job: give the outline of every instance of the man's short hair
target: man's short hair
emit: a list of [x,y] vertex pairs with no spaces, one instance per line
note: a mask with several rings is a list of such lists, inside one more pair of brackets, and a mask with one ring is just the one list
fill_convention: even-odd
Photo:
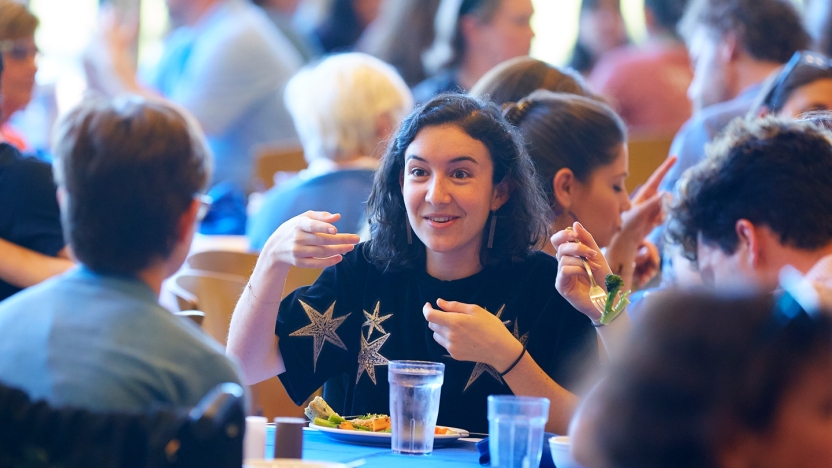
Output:
[[721,39],[730,33],[735,34],[739,45],[756,60],[786,63],[796,51],[810,48],[811,39],[804,27],[799,14],[790,0],[692,0],[679,25],[679,31],[684,38],[689,41],[697,27],[704,26],[714,34],[717,39]]
[[7,40],[24,39],[33,36],[39,24],[38,18],[31,13],[24,4],[15,0],[0,0],[0,40]]
[[696,260],[697,239],[716,246],[729,255],[735,252],[738,242],[735,226],[739,219],[745,219],[756,225],[765,226],[778,236],[781,244],[805,250],[814,250],[832,243],[832,132],[811,122],[769,117],[753,121],[736,120],[707,149],[707,159],[687,171],[679,181],[679,192],[671,207],[668,228],[669,241],[682,245],[686,258]]
[[94,99],[83,102],[64,117],[57,125],[55,137],[55,180],[66,196],[61,210],[64,232],[77,258],[94,271],[125,274],[134,274],[148,267],[155,260],[167,260],[176,245],[180,218],[191,205],[195,195],[205,187],[210,175],[210,154],[201,132],[192,117],[164,102],[131,96],[107,100]]

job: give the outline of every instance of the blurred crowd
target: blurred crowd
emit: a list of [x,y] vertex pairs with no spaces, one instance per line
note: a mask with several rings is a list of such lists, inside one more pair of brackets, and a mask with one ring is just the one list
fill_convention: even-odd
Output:
[[[644,0],[645,39],[635,42],[627,34],[619,0],[582,0],[577,39],[568,64],[551,64],[529,56],[534,37],[532,0],[330,0],[318,25],[298,22],[302,0],[166,0],[171,23],[158,64],[137,70],[138,24],[128,12],[104,8],[97,37],[84,57],[86,99],[55,122],[51,146],[39,152],[9,119],[30,105],[37,71],[39,19],[17,0],[0,0],[0,207],[0,381],[57,406],[69,404],[99,410],[141,410],[155,400],[190,407],[219,382],[254,383],[277,374],[297,404],[322,385],[345,415],[377,411],[376,365],[387,357],[476,361],[474,372],[446,375],[440,419],[446,424],[484,431],[485,413],[465,416],[490,393],[534,394],[552,399],[547,430],[572,435],[573,454],[585,467],[832,467],[832,131],[832,3],[825,0]],[[163,280],[180,268],[196,233],[246,235],[252,252],[263,252],[232,318],[227,352],[181,324],[157,303]],[[612,324],[587,301],[590,275],[602,285],[607,273],[618,275],[632,295],[629,310]],[[306,169],[277,176],[268,191],[254,182],[255,164],[265,148],[288,146],[302,149]],[[633,149],[638,141],[666,142],[669,152],[631,194],[626,187],[631,168],[646,164]],[[315,284],[280,301],[289,266],[327,268]],[[420,311],[385,323],[395,338],[380,325],[379,305]],[[334,330],[342,324],[362,338],[347,346]],[[344,367],[358,375],[339,382]]]

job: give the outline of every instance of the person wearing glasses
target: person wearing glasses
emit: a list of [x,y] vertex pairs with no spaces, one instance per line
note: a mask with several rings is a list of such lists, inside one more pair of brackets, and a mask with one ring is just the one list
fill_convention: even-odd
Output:
[[10,125],[9,120],[16,112],[25,108],[30,102],[35,84],[35,76],[38,69],[36,62],[38,51],[34,36],[39,20],[22,4],[13,0],[0,0],[0,48],[4,61],[3,75],[0,84],[3,94],[3,98],[0,104],[0,136],[6,141],[22,151],[27,151],[31,149],[24,135]]
[[819,53],[807,51],[802,51],[796,53],[780,72],[770,83],[770,87],[765,88],[758,97],[760,103],[748,113],[750,117],[772,114],[793,117],[798,117],[808,112],[825,111],[832,109],[832,68],[827,57]]
[[226,382],[240,383],[236,366],[224,356],[220,347],[193,325],[157,304],[162,281],[180,268],[187,255],[203,203],[201,193],[210,178],[210,153],[194,119],[162,101],[127,96],[113,100],[85,100],[57,123],[55,143],[55,171],[64,230],[80,267],[15,295],[0,305],[0,381],[23,390],[34,400],[43,399],[55,406],[69,405],[94,410],[143,411],[156,404],[192,406],[217,385]]
[[573,452],[581,466],[597,468],[645,468],[688,467],[728,468],[824,468],[832,466],[832,321],[828,315],[797,303],[810,304],[802,295],[685,295],[677,293],[664,295],[646,310],[642,322],[636,325],[624,352],[603,380],[590,392],[579,410],[579,420],[571,429]]
[[765,79],[776,72],[798,51],[809,48],[810,38],[803,28],[801,18],[790,0],[692,0],[678,26],[687,46],[695,75],[687,91],[695,112],[675,136],[669,154],[679,158],[660,186],[662,190],[672,191],[683,172],[704,158],[704,148],[732,119],[745,115],[753,105]]

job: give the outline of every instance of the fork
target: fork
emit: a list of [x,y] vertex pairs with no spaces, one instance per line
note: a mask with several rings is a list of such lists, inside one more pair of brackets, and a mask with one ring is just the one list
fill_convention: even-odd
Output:
[[[597,284],[595,280],[590,267],[585,257],[580,256],[583,265],[586,270],[591,283],[591,286],[589,290],[589,297],[591,302],[598,311],[604,315],[607,298],[607,292]],[[567,227],[566,229],[571,231],[572,227]],[[580,244],[579,240],[573,241],[574,242]]]

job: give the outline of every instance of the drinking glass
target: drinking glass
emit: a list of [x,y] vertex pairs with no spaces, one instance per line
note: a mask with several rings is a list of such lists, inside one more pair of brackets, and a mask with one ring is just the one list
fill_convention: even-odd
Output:
[[493,395],[488,397],[489,443],[489,451],[491,459],[491,467],[527,468],[539,467],[542,452],[544,428],[547,421],[550,401],[546,398],[528,397],[501,395]]
[[444,378],[444,364],[440,363],[417,361],[390,361],[388,365],[388,379],[390,386],[390,408],[392,440],[391,445],[393,453],[426,455],[431,453],[433,449],[435,427],[438,414],[441,388]]

